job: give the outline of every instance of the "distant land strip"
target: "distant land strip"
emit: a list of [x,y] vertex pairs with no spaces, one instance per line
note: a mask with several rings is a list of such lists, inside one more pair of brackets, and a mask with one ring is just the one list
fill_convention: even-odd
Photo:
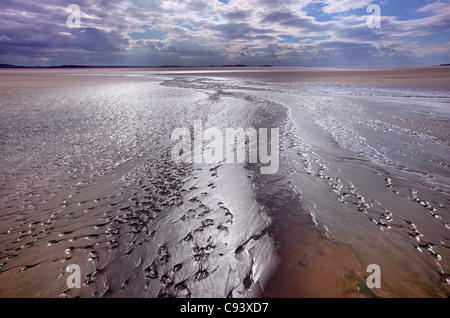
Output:
[[[246,65],[240,65],[242,64],[234,65],[220,65],[198,66],[191,66],[171,65],[149,66],[133,66],[125,65],[121,66],[103,65],[70,65],[48,66],[22,66],[7,64],[0,64],[0,68],[165,68],[163,67],[169,68],[192,67],[192,68],[209,67],[249,67]],[[256,67],[275,67],[272,65],[259,65]]]

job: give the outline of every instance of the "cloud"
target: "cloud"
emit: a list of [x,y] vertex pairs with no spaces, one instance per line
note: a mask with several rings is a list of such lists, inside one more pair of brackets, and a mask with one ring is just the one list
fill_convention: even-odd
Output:
[[347,11],[358,9],[365,8],[373,1],[363,0],[338,0],[340,1],[332,0],[322,0],[317,2],[323,3],[323,11],[328,14],[336,13],[349,12]]
[[[450,3],[441,1],[429,1],[425,4],[412,6],[406,16],[390,14],[388,4],[385,11],[382,1],[382,29],[369,29],[366,24],[367,13],[365,9],[371,1],[355,0],[296,0],[274,1],[270,0],[224,1],[202,0],[62,0],[48,0],[44,3],[33,0],[3,0],[0,15],[0,63],[33,64],[112,64],[152,65],[163,64],[194,65],[226,64],[323,65],[340,63],[357,64],[382,64],[393,63],[407,55],[419,57],[414,63],[440,59],[450,52],[448,45],[442,45],[450,32]],[[65,8],[75,1],[82,10],[80,29],[69,29],[66,25],[68,14]],[[402,0],[389,0],[391,6]]]

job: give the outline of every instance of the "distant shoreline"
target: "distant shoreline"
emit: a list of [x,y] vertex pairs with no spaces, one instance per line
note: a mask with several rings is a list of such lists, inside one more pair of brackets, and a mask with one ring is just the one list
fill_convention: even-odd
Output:
[[[218,67],[248,67],[250,66],[237,64],[238,65],[221,65],[199,66],[191,66],[171,65],[149,66],[137,66],[121,65],[117,66],[111,65],[106,66],[98,65],[75,65],[43,66],[25,66],[6,64],[0,64],[0,68],[46,68],[46,69],[50,68],[54,68],[58,69],[63,68],[180,68],[184,67],[189,68],[195,68]],[[275,67],[272,65],[259,65],[257,66],[251,66],[254,67]]]
[[60,69],[64,68],[73,69],[82,69],[105,68],[272,68],[276,67],[287,68],[358,68],[362,67],[367,68],[378,68],[382,67],[387,68],[412,68],[416,67],[420,68],[427,67],[446,67],[450,66],[450,64],[431,65],[413,66],[404,65],[400,66],[331,66],[286,66],[264,65],[258,65],[254,66],[250,65],[243,65],[239,64],[235,65],[220,65],[198,66],[167,65],[153,66],[142,66],[120,65],[66,65],[38,66],[26,66],[7,64],[0,64],[0,69]]

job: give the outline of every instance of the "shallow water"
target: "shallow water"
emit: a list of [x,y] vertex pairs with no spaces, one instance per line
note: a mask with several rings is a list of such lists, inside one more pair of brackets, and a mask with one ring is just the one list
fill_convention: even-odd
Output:
[[[85,74],[75,71],[5,72],[0,75],[0,151],[3,157],[0,172],[0,296],[101,297],[229,297],[280,296],[282,287],[293,289],[289,296],[324,296],[323,290],[337,290],[330,296],[349,297],[397,296],[446,297],[449,291],[449,166],[450,90],[444,87],[389,86],[346,83],[289,82],[285,83],[266,81],[263,72],[260,79],[239,77],[234,74],[220,77],[220,72],[199,76],[189,72],[95,70]],[[170,157],[172,131],[176,128],[193,126],[195,120],[201,120],[205,128],[280,128],[281,158],[279,172],[274,175],[260,175],[259,165],[229,164],[176,164]],[[363,285],[368,264],[380,264],[382,271],[382,290],[368,291]],[[82,268],[83,288],[68,289],[66,266],[77,263]],[[295,276],[309,288],[297,292],[289,283]],[[299,266],[299,270],[286,270],[288,261]],[[272,274],[282,283],[272,288]],[[342,261],[351,256],[355,261]]]
[[[290,182],[302,198],[302,204],[325,235],[349,247],[357,257],[364,270],[370,263],[382,266],[384,290],[391,296],[421,297],[426,296],[442,296],[448,294],[449,252],[449,188],[448,157],[449,151],[448,134],[450,126],[448,114],[450,98],[431,99],[427,92],[421,92],[425,97],[396,96],[392,99],[393,89],[383,90],[374,95],[369,87],[364,88],[342,87],[329,88],[317,87],[306,90],[299,88],[300,95],[288,94],[289,98],[279,97],[290,104],[290,115],[292,122],[285,153]],[[356,91],[362,97],[354,97]],[[305,168],[299,171],[298,166]]]

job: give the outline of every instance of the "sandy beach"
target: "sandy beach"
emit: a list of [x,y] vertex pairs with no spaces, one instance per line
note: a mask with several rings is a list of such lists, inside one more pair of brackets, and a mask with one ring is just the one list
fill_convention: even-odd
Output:
[[[450,265],[450,187],[448,158],[450,135],[450,67],[432,67],[364,68],[130,68],[74,69],[0,69],[0,152],[2,156],[0,170],[0,297],[239,297],[299,298],[322,297],[358,298],[375,297],[448,297]],[[173,130],[185,127],[192,130],[196,121],[224,132],[228,128],[278,128],[280,132],[279,169],[275,174],[261,174],[261,163],[175,163],[171,157]],[[83,284],[81,288],[67,288],[69,264],[80,265]],[[368,288],[366,282],[370,263],[381,267],[381,288]]]

